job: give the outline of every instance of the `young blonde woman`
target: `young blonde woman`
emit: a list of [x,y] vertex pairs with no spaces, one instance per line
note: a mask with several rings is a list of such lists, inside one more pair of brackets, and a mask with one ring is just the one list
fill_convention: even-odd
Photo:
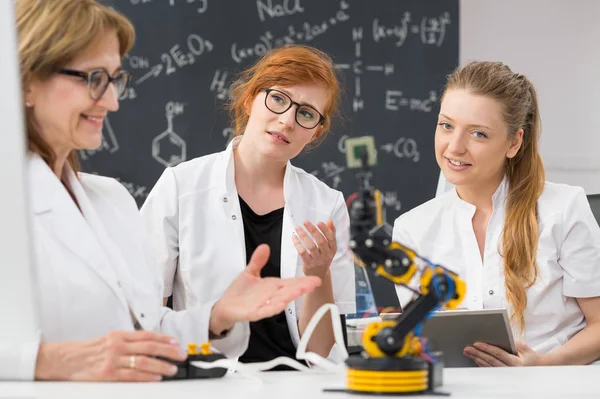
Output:
[[315,288],[321,282],[315,277],[284,280],[260,278],[259,274],[269,254],[266,247],[258,248],[247,268],[240,271],[215,304],[205,303],[179,313],[160,306],[161,296],[157,268],[134,200],[116,180],[78,172],[76,150],[97,148],[101,145],[103,121],[107,114],[118,110],[118,98],[126,89],[129,76],[122,68],[121,59],[134,43],[134,29],[130,22],[118,13],[92,0],[15,0],[17,30],[28,148],[28,187],[31,198],[36,293],[39,301],[39,340],[11,347],[0,343],[0,379],[155,381],[176,372],[176,367],[156,357],[178,360],[186,359],[185,343],[208,341],[213,319],[223,322],[252,321],[282,312],[288,302]]
[[525,76],[513,72],[504,64],[493,62],[474,62],[457,69],[449,78],[442,99],[435,137],[436,159],[445,177],[456,188],[398,217],[394,225],[394,239],[412,248],[432,261],[453,268],[467,281],[467,294],[463,304],[472,309],[507,307],[510,312],[513,332],[518,338],[518,354],[513,355],[493,346],[478,342],[464,349],[464,354],[481,366],[517,366],[587,364],[600,359],[600,231],[581,188],[546,182],[538,147],[540,132],[540,117],[536,92],[532,84]]
[[[236,275],[243,271],[249,255],[260,243],[268,243],[273,253],[261,275],[277,277],[316,276],[322,280],[321,286],[288,305],[284,312],[259,322],[215,324],[214,335],[228,331],[217,348],[240,353],[242,362],[266,361],[282,356],[294,358],[301,335],[317,309],[326,303],[336,303],[341,313],[355,313],[353,260],[349,246],[349,218],[343,195],[289,162],[308,145],[323,139],[328,131],[338,103],[339,86],[331,59],[320,51],[306,46],[290,45],[270,51],[243,73],[234,85],[231,109],[237,136],[224,151],[195,159],[166,170],[149,195],[141,211],[153,241],[164,277],[165,297],[173,295],[175,309],[186,309],[197,304],[216,300]],[[335,341],[330,320],[321,320],[306,349],[328,357]]]

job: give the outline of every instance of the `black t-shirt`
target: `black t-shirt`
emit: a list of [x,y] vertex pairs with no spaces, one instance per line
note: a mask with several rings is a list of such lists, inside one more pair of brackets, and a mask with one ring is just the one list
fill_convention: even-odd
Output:
[[[270,248],[270,256],[265,266],[261,271],[261,277],[280,277],[281,242],[282,238],[283,208],[278,209],[264,215],[258,215],[239,197],[243,221],[247,263],[254,251],[262,242],[268,244]],[[250,322],[250,334],[248,350],[239,358],[241,362],[246,363],[268,361],[281,356],[295,358],[296,349],[292,341],[287,324],[285,312],[284,311],[275,316],[255,322]],[[287,369],[286,367],[275,369]]]

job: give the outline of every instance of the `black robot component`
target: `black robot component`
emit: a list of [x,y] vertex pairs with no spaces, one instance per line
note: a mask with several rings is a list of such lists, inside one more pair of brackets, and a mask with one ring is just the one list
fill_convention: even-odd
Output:
[[188,356],[186,360],[178,362],[170,361],[172,360],[162,359],[176,365],[178,369],[176,374],[173,376],[168,377],[168,376],[163,377],[163,381],[193,379],[218,378],[223,377],[226,373],[228,369],[219,367],[206,369],[195,366],[191,363],[196,361],[211,362],[226,358],[224,355],[210,351],[210,343],[205,343],[201,344],[201,350],[197,351],[197,345],[191,342],[188,346]]

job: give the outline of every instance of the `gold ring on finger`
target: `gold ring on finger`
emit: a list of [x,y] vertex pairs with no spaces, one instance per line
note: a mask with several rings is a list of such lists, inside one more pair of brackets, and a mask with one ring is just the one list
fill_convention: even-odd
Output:
[[129,360],[129,368],[134,369],[136,368],[136,356],[134,355],[130,355]]

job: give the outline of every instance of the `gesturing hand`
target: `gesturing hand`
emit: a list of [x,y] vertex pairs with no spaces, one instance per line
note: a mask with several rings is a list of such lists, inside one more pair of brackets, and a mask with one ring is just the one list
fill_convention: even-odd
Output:
[[270,277],[261,278],[260,272],[268,260],[270,252],[268,245],[264,244],[257,247],[244,271],[236,278],[213,307],[210,322],[210,329],[213,333],[218,334],[232,327],[236,322],[247,321],[254,321],[273,316],[284,310],[288,303],[319,286],[321,282],[319,278],[310,276],[285,279]]
[[113,331],[102,337],[94,340],[78,342],[41,343],[37,359],[35,377],[39,380],[105,381],[158,381],[164,376],[174,375],[177,370],[175,366],[167,362],[154,358],[159,357],[175,360],[184,360],[188,354],[180,348],[178,343],[172,337],[150,331],[137,331],[133,332]]
[[303,261],[303,271],[306,276],[316,276],[322,278],[326,275],[337,251],[336,230],[331,218],[325,223],[321,222],[317,223],[318,228],[308,221],[304,223],[305,228],[311,234],[312,238],[300,227],[296,227],[296,233],[292,238],[295,247]]

